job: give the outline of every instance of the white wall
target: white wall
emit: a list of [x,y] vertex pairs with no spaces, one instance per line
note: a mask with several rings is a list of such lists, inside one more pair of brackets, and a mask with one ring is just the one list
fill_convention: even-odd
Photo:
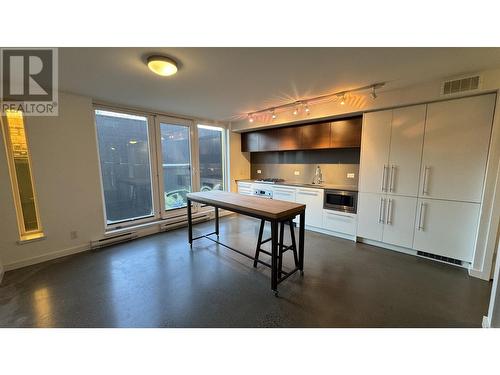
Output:
[[[9,183],[1,183],[0,188],[0,212],[2,212],[2,225],[0,225],[0,256],[6,270],[50,258],[87,249],[91,239],[101,238],[103,234],[104,224],[96,142],[92,103],[90,98],[60,93],[59,100],[59,117],[26,117],[25,121],[29,143],[32,155],[32,165],[36,191],[38,198],[41,221],[46,238],[42,240],[21,244],[17,243],[19,237],[11,188]],[[0,152],[0,181],[10,181],[3,143]],[[72,230],[78,231],[78,238],[73,240],[69,237]]]

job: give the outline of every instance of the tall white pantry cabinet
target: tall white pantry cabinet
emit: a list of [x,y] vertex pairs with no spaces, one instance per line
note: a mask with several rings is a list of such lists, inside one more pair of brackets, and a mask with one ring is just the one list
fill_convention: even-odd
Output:
[[357,237],[412,250],[433,254],[466,262],[472,262],[480,210],[495,102],[495,93],[368,113],[364,114],[361,149]]

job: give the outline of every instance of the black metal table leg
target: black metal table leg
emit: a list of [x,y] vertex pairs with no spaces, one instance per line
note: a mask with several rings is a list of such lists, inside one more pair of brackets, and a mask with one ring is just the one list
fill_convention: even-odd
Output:
[[296,243],[294,227],[293,220],[289,220],[288,223],[290,228],[290,232],[292,245],[294,259],[295,267],[298,267],[299,265],[298,252]]
[[255,253],[253,267],[256,268],[257,266],[258,261],[260,253],[260,250],[262,243],[263,229],[264,231],[265,221],[263,220],[261,220],[258,238],[257,241],[256,251]]
[[190,246],[192,247],[193,240],[192,229],[192,215],[191,202],[188,198],[187,203],[187,210],[188,228],[188,238]]
[[278,255],[278,277],[281,278],[282,274],[283,253],[284,251],[284,221],[282,221],[279,226],[280,230],[279,235],[279,240],[278,244],[279,248]]
[[278,268],[277,259],[278,253],[278,222],[275,220],[271,220],[271,235],[272,241],[271,239],[272,244],[271,249],[271,287],[276,296],[278,292],[277,290],[278,280]]
[[219,237],[219,208],[217,207],[215,207],[215,233],[217,237],[218,239]]
[[302,276],[304,272],[304,270],[303,272],[304,266],[304,247],[305,227],[305,211],[304,211],[300,213],[300,218],[299,239],[299,267],[301,274]]

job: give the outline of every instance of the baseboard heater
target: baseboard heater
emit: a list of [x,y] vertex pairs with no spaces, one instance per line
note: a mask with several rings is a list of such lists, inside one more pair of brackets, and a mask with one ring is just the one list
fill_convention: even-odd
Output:
[[138,237],[137,233],[133,232],[127,232],[129,233],[125,233],[110,237],[107,237],[99,240],[93,241],[91,241],[91,246],[90,246],[92,250],[98,249],[113,245],[120,243],[126,242],[134,239]]
[[[167,231],[187,226],[187,217],[184,215],[165,220],[161,225],[160,228],[161,231]],[[202,212],[200,213],[192,213],[192,223],[198,223],[212,219],[209,212]]]
[[437,260],[455,265],[463,266],[463,262],[460,260],[443,256],[433,254],[425,252],[419,251],[417,251],[417,255],[428,258],[432,259]]

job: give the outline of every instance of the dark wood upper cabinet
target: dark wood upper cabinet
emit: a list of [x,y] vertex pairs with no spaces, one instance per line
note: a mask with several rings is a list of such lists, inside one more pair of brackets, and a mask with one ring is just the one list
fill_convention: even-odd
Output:
[[261,131],[259,133],[259,151],[274,151],[279,149],[279,135],[277,129],[271,129],[267,130]]
[[301,149],[317,149],[330,148],[330,122],[322,123],[306,125],[300,126],[301,130],[301,136],[302,140],[301,145]]
[[241,138],[241,152],[272,151],[299,150],[360,147],[361,141],[362,117],[353,118],[328,122],[310,124],[262,130],[252,132],[242,133]]
[[301,148],[301,126],[294,126],[292,127],[288,127],[280,128],[276,129],[278,134],[278,150],[296,150]]
[[330,148],[345,148],[360,147],[361,143],[362,117],[358,117],[356,118],[336,121],[331,123],[330,144]]
[[241,151],[244,152],[251,152],[260,151],[259,146],[259,144],[260,132],[249,132],[245,133],[241,133]]

